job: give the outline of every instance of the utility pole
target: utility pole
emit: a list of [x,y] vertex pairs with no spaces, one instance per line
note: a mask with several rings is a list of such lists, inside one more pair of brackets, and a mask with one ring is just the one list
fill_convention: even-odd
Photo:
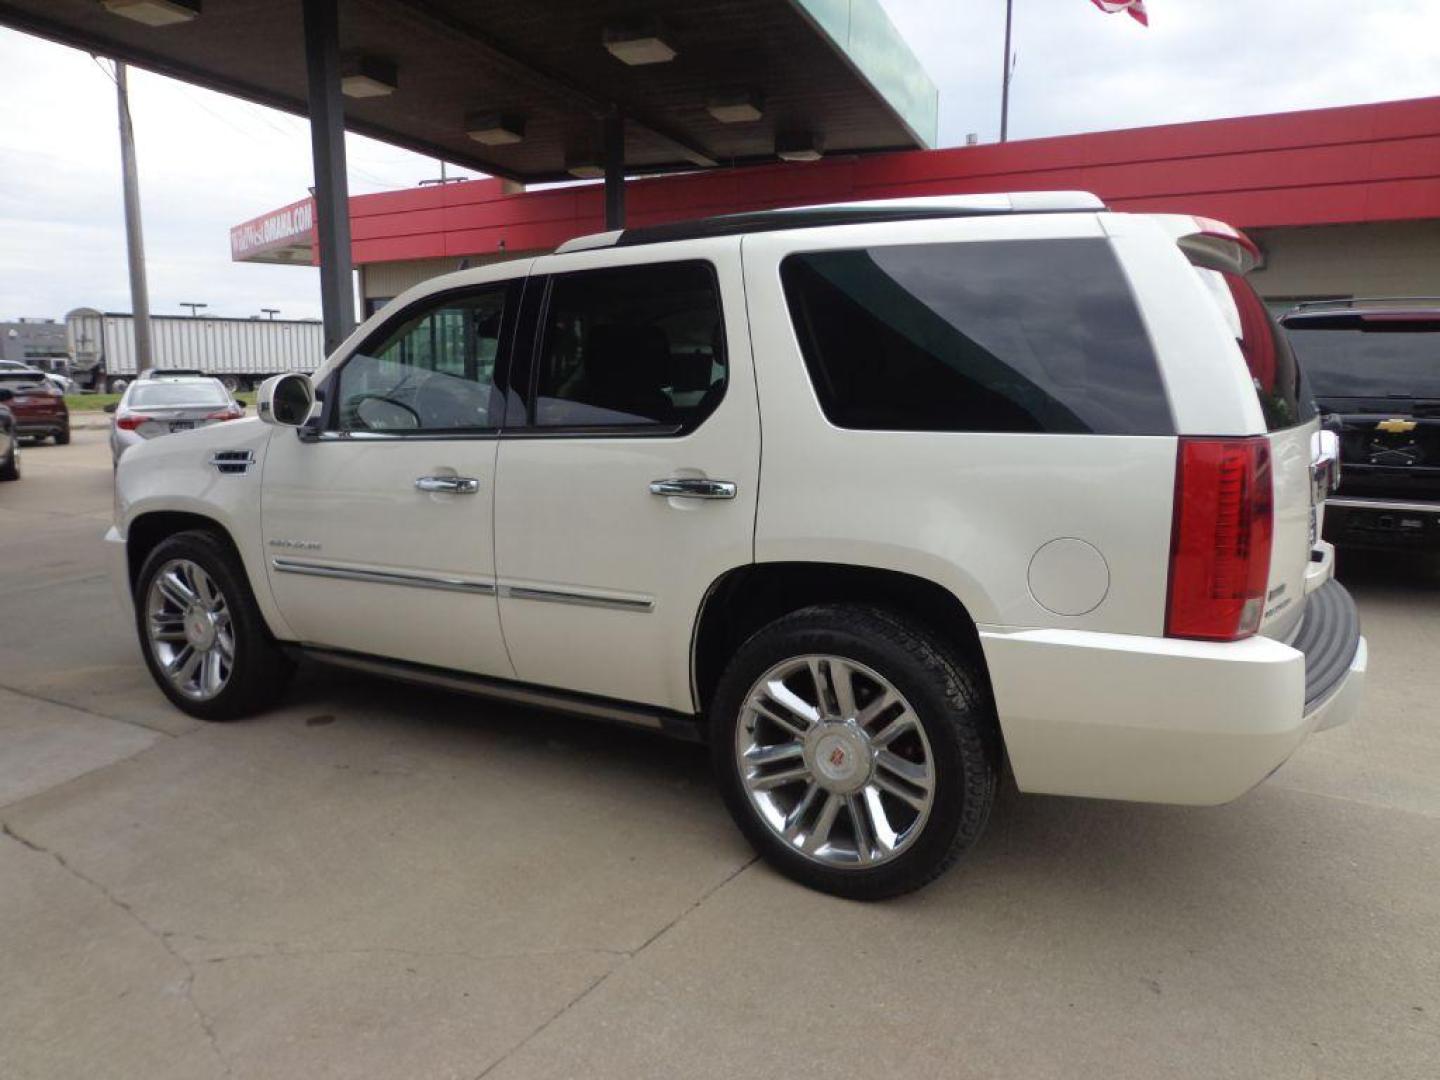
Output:
[[1008,111],[1010,82],[1013,69],[1011,55],[1013,0],[1006,0],[1006,11],[1004,45],[1004,58],[1002,76],[1002,97],[1000,131],[1000,142],[1006,142],[1008,135]]
[[200,302],[180,302],[178,306],[190,308],[190,315],[192,318],[196,317],[198,309],[204,308],[208,308],[208,303]]
[[137,373],[151,367],[152,358],[150,313],[134,139],[128,100],[127,68],[123,62],[116,61],[115,66],[122,165],[123,196],[127,241],[129,275]]
[[261,312],[267,315],[272,322],[275,316],[280,313],[280,309],[270,308],[262,308]]

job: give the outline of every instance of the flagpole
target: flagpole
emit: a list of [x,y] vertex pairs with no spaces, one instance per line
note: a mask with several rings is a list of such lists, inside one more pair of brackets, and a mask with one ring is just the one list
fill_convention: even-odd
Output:
[[1008,140],[1008,118],[1009,90],[1011,74],[1011,43],[1013,0],[1006,0],[1006,11],[1002,76],[1002,96],[1000,130],[1000,143]]

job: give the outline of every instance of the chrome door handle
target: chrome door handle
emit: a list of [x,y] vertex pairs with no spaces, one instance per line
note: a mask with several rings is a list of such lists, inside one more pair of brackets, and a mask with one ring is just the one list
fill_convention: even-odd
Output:
[[734,499],[738,488],[734,482],[697,478],[671,478],[652,481],[649,486],[650,493],[659,496],[704,499]]
[[425,492],[460,494],[473,494],[479,492],[480,484],[478,479],[466,477],[444,475],[442,476],[423,476],[415,479],[415,489]]

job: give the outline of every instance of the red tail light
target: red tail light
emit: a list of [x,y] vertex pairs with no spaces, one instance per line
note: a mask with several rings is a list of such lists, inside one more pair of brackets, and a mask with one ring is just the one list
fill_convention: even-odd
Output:
[[116,427],[122,430],[132,431],[137,429],[141,424],[145,422],[146,417],[131,413],[118,413],[115,418],[115,423]]
[[232,406],[206,415],[204,419],[208,420],[227,421],[241,418],[244,415],[242,410]]
[[1166,624],[1167,637],[1228,641],[1255,634],[1260,624],[1268,584],[1273,528],[1272,480],[1268,441],[1264,437],[1227,439],[1181,437],[1179,445]]

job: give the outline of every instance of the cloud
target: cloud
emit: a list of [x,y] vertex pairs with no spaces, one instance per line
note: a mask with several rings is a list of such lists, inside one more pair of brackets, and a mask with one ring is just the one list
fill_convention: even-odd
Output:
[[[1014,44],[1020,58],[1012,90],[1011,137],[1022,138],[1440,94],[1440,0],[1147,0],[1152,25],[1146,30],[1124,16],[1106,16],[1085,0],[1016,0]],[[319,315],[318,274],[311,268],[232,263],[228,246],[229,227],[302,197],[312,181],[307,129],[304,120],[138,70],[130,76],[153,311],[178,313],[180,300],[204,301],[215,314],[248,315],[270,306],[296,316]],[[114,87],[106,70],[85,54],[0,28],[0,317],[61,315],[76,305],[128,310]],[[940,87],[940,144],[959,145],[970,131],[991,142],[997,135],[1004,4],[999,0],[883,0],[888,13]],[[352,194],[410,185],[436,174],[436,162],[352,135],[347,140]]]
[[[1012,47],[1019,57],[1011,91],[1010,138],[1019,139],[1440,94],[1440,4],[1434,0],[1203,0],[1146,0],[1151,24],[1146,29],[1124,15],[1105,15],[1085,0],[1016,0]],[[942,145],[962,144],[968,131],[989,142],[998,137],[1005,4],[1000,0],[958,5],[952,0],[885,0],[886,9],[940,89]]]

